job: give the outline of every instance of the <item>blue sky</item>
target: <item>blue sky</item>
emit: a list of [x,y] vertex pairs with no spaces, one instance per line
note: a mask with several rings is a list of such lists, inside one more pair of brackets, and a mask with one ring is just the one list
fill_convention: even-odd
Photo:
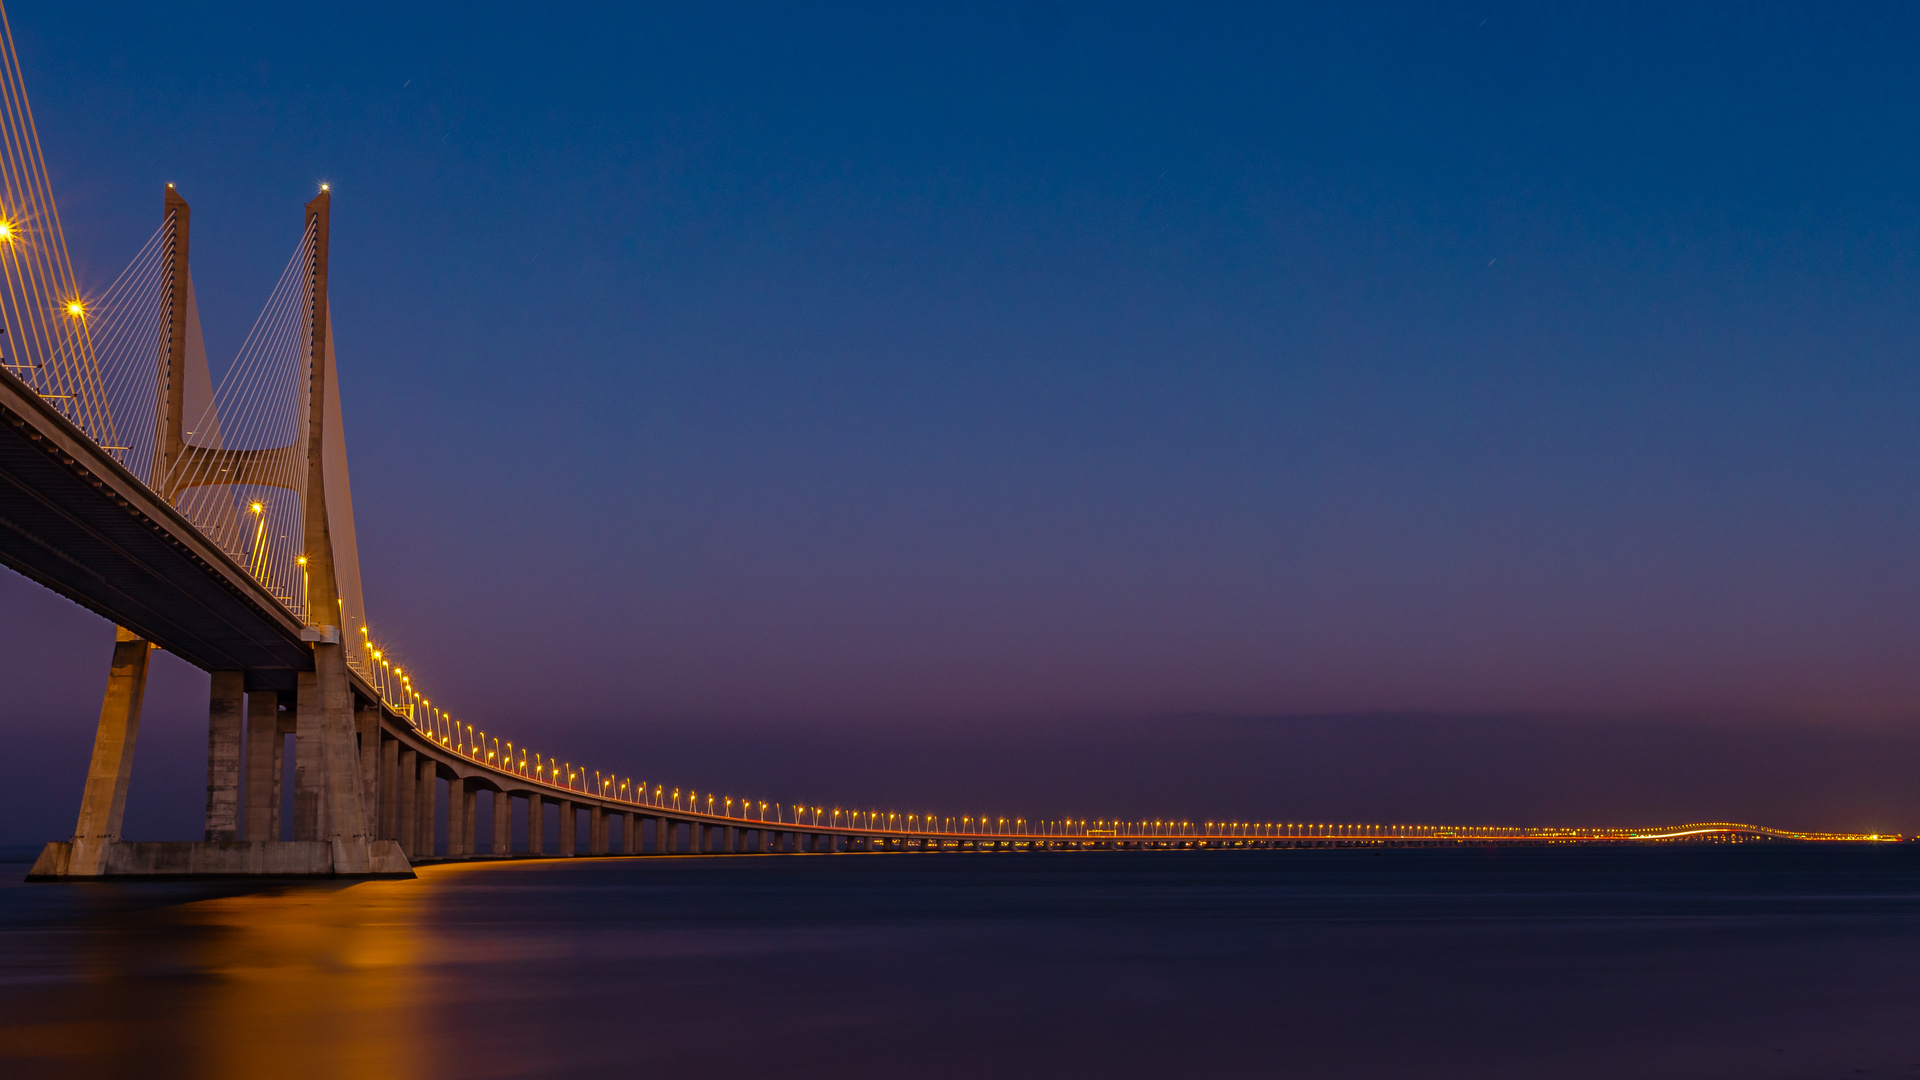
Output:
[[[622,771],[679,770],[728,784],[726,731],[836,749],[786,759],[788,774],[855,786],[877,771],[833,767],[875,732],[909,759],[982,732],[1153,747],[1155,725],[1266,717],[1261,754],[1287,755],[1290,717],[1402,715],[1457,729],[1496,756],[1575,716],[1582,732],[1656,723],[1787,733],[1775,764],[1728,776],[1723,801],[1804,751],[1801,734],[1908,745],[1920,693],[1915,330],[1917,19],[1902,5],[1008,5],[114,9],[82,20],[51,4],[8,9],[76,265],[103,287],[157,223],[163,183],[193,203],[195,278],[216,369],[236,348],[296,240],[297,210],[322,180],[334,187],[334,305],[370,619],[442,700],[481,726],[535,732]],[[18,656],[70,657],[74,672],[7,705],[0,731],[89,726],[105,632],[16,579],[3,584]],[[1906,820],[1920,805],[1853,798],[1865,781],[1832,763],[1776,812]],[[1499,813],[1414,770],[1412,813]],[[1254,770],[1238,782],[1251,815],[1297,789]],[[1386,782],[1349,746],[1340,789],[1387,797]],[[926,771],[917,790],[961,796],[980,770]],[[1215,797],[1196,758],[1181,805]]]

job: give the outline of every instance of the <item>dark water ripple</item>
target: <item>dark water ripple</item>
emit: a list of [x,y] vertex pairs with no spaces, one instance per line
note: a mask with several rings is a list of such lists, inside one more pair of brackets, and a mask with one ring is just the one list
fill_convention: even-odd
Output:
[[767,857],[543,862],[430,868],[419,881],[247,891],[236,886],[14,886],[25,865],[0,865],[0,1076],[749,1077],[1920,1077],[1920,845],[1832,848],[1748,845],[1670,849]]

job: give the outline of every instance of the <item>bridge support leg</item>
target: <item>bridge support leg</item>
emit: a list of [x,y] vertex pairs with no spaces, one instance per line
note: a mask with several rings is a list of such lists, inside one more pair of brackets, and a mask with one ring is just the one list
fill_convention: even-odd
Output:
[[[400,830],[398,801],[405,785],[398,783],[400,755],[400,745],[397,739],[380,739],[379,790],[379,824],[378,837],[384,839],[401,839],[404,835]],[[376,726],[376,739],[380,738]]]
[[597,804],[588,806],[588,850],[590,855],[599,856],[607,854],[608,842],[608,816],[605,810]]
[[322,642],[314,645],[315,671],[298,674],[295,732],[295,801],[294,840],[320,840],[331,845],[335,874],[358,875],[372,872],[371,849],[362,762],[344,656],[338,644]]
[[77,820],[67,875],[98,876],[105,874],[108,845],[119,840],[149,660],[149,643],[127,630],[116,628],[116,641],[80,811]]
[[415,842],[419,858],[430,858],[436,854],[436,820],[437,814],[435,784],[437,777],[437,764],[425,755],[419,755],[417,765],[415,806],[418,831]]
[[283,740],[280,732],[278,694],[272,691],[257,691],[246,694],[247,720],[244,839],[248,841],[276,841],[280,839],[280,793],[277,782],[277,764],[283,756]]
[[478,787],[476,781],[470,779],[462,782],[461,791],[462,825],[461,829],[462,853],[470,857],[478,853],[477,846],[477,805]]
[[492,839],[491,850],[492,854],[502,856],[511,854],[511,798],[505,791],[495,790],[492,796]]
[[209,734],[204,837],[205,841],[236,841],[240,839],[240,787],[242,728],[246,702],[243,671],[216,671],[211,673],[209,699]]
[[[366,800],[369,785],[363,777],[362,757],[356,736],[353,693],[350,686],[343,645],[323,642],[314,644],[316,685],[322,730],[321,753],[324,761],[322,782],[325,802],[320,818],[323,827],[318,838],[332,843],[334,872],[340,875],[360,875],[372,873],[371,829]],[[296,756],[299,737],[296,732]]]
[[461,857],[472,853],[471,839],[474,820],[474,793],[463,778],[456,777],[449,780],[448,793],[448,830],[447,853],[449,857]]
[[631,855],[640,853],[640,845],[638,833],[640,820],[637,815],[630,812],[623,814],[622,853]]
[[370,840],[378,836],[385,836],[377,829],[381,811],[379,775],[381,734],[379,708],[372,705],[361,705],[356,702],[354,721],[358,741],[359,773],[365,836]]
[[527,797],[527,853],[531,855],[541,855],[544,851],[544,806],[542,796],[537,793],[529,793]]
[[568,800],[559,800],[560,817],[559,824],[558,855],[565,857],[572,857],[578,854],[577,824],[577,805]]
[[418,753],[411,749],[403,748],[398,750],[394,782],[396,790],[396,829],[403,852],[410,859],[417,859],[422,853],[418,843],[420,832],[418,821]]

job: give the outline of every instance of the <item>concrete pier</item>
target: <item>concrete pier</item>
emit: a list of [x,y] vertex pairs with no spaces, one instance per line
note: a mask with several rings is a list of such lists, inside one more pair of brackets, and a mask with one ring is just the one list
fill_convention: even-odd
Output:
[[396,754],[396,764],[393,782],[396,791],[395,806],[395,834],[404,852],[412,859],[420,855],[418,816],[417,752],[409,748],[400,748]]
[[473,854],[476,820],[476,790],[460,777],[449,780],[448,793],[449,819],[447,853],[450,857],[467,856]]
[[210,677],[209,708],[209,739],[204,836],[206,841],[233,841],[241,839],[240,801],[241,791],[241,753],[246,700],[244,686],[245,673],[241,671],[214,671]]
[[371,703],[354,702],[353,720],[359,760],[359,774],[364,821],[363,832],[367,838],[388,836],[379,829],[381,804],[380,777],[381,751],[380,709]]
[[601,806],[595,804],[588,807],[588,853],[593,856],[602,856],[608,854],[608,814]]
[[397,739],[382,740],[379,753],[379,794],[378,837],[384,839],[397,839],[401,837],[398,802],[403,786],[398,783],[399,764],[401,747]]
[[432,858],[436,853],[436,820],[437,814],[435,782],[437,778],[437,764],[423,754],[418,757],[417,766],[415,808],[417,830],[414,851],[414,858]]
[[26,878],[30,881],[142,878],[153,879],[224,877],[301,877],[410,878],[415,876],[408,860],[394,841],[378,841],[370,846],[368,866],[342,872],[335,863],[333,843],[320,841],[128,842],[116,841],[99,846],[100,862],[83,873],[74,858],[80,846],[72,841],[48,844]]
[[246,694],[245,800],[243,840],[264,841],[280,839],[280,801],[279,778],[283,754],[278,695],[272,691],[257,691]]
[[116,628],[116,639],[89,769],[67,866],[72,874],[94,877],[106,871],[108,846],[119,840],[147,674],[150,643],[124,629]]

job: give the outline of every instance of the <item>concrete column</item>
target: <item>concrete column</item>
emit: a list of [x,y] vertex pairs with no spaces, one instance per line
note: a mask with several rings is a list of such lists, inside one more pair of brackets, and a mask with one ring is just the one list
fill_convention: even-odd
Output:
[[640,819],[636,814],[629,812],[623,814],[623,829],[622,854],[639,854],[641,849],[638,835]]
[[475,853],[477,796],[477,787],[474,781],[455,777],[449,783],[449,855],[470,856]]
[[379,781],[379,822],[378,837],[382,839],[396,839],[403,835],[399,830],[398,799],[404,786],[398,783],[400,745],[398,739],[382,739],[380,748]]
[[527,816],[528,828],[527,853],[533,855],[541,855],[544,849],[544,808],[542,796],[537,793],[529,793],[527,797]]
[[280,840],[279,823],[280,796],[275,765],[283,755],[282,739],[279,730],[278,695],[271,691],[256,691],[247,694],[244,839],[250,841]]
[[80,876],[98,876],[106,871],[107,844],[119,840],[148,666],[150,644],[125,629],[118,628],[92,756],[76,825],[69,873]]
[[723,827],[722,844],[722,850],[727,853],[736,853],[740,851],[741,832],[736,826],[728,825]]
[[470,857],[478,853],[477,836],[477,798],[479,789],[477,780],[467,779],[462,785],[463,799],[462,803],[463,813],[462,844],[463,854]]
[[571,857],[577,855],[577,805],[569,800],[559,800],[560,816],[559,823],[558,854],[564,857]]
[[342,644],[321,642],[314,644],[315,670],[323,732],[321,750],[324,760],[323,782],[325,803],[320,838],[331,842],[335,874],[363,874],[372,872],[370,817],[366,803],[368,785],[365,779],[355,731],[354,702]]
[[493,795],[492,806],[493,833],[491,850],[494,855],[511,855],[511,797],[506,791],[496,790]]
[[295,748],[294,811],[292,840],[319,840],[321,835],[325,785],[324,724],[316,675],[311,672],[297,673]]
[[448,813],[446,852],[448,857],[456,857],[466,854],[466,849],[463,843],[462,828],[465,819],[464,806],[464,781],[458,777],[448,780],[448,793],[447,797]]
[[358,743],[362,801],[367,837],[385,836],[376,829],[380,818],[379,756],[381,737],[380,714],[377,706],[361,705],[356,701],[354,720]]
[[[411,860],[417,854],[419,834],[418,811],[417,752],[409,748],[401,748],[396,750],[395,789],[395,832],[403,851]],[[393,745],[399,746],[397,739]]]
[[211,673],[209,701],[209,734],[204,839],[208,841],[233,841],[241,839],[240,803],[241,749],[245,707],[244,671],[216,671]]
[[655,855],[664,855],[671,854],[674,846],[673,827],[672,821],[664,816],[654,819],[655,832],[654,851]]
[[285,819],[284,797],[287,791],[285,742],[287,737],[295,734],[297,719],[295,708],[277,712],[276,735],[272,757],[273,826],[272,838],[276,840],[291,830],[291,822]]
[[589,825],[588,830],[588,850],[590,855],[598,856],[607,854],[608,841],[607,834],[608,824],[607,815],[603,808],[597,804],[591,804],[588,808]]
[[437,765],[431,758],[421,753],[417,760],[416,791],[416,823],[418,830],[415,842],[419,857],[430,858],[436,854],[436,824],[437,812],[435,796],[435,782],[437,778]]

